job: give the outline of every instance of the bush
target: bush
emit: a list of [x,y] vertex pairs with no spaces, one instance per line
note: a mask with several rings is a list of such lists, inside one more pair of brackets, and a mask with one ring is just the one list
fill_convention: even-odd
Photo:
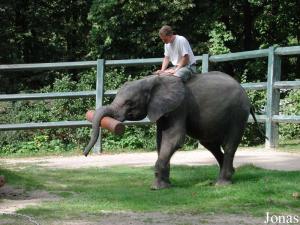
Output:
[[[0,117],[3,123],[17,123],[40,122],[49,122],[69,120],[83,120],[87,108],[89,108],[93,105],[95,105],[95,100],[90,98],[85,98],[81,99],[62,99],[38,101],[20,101],[9,103],[5,110],[5,116]],[[60,151],[71,150],[74,146],[86,141],[89,133],[87,128],[73,129],[49,129],[22,131],[17,131],[1,132],[0,138],[2,153],[12,152],[13,153],[23,153],[43,151]],[[78,83],[71,79],[71,75],[67,74],[59,74],[59,78],[56,79],[52,86],[47,86],[39,91],[44,93],[51,92],[64,92],[90,90],[95,86],[95,71],[93,70],[78,75],[79,79]]]
[[[280,108],[280,112],[285,115],[300,115],[300,91],[299,89],[297,90],[291,90],[287,92],[286,96],[281,102]],[[300,124],[286,123],[288,124],[281,124],[279,127],[280,139],[283,140],[300,139]]]
[[28,155],[44,153],[59,153],[73,150],[76,146],[73,144],[66,144],[61,141],[57,139],[51,140],[50,141],[49,136],[45,135],[37,135],[33,137],[33,140],[21,141],[15,143],[3,145],[1,155],[9,155],[13,154],[20,155]]
[[[0,137],[1,154],[22,153],[26,154],[30,152],[47,151],[69,151],[73,148],[82,149],[88,143],[90,135],[90,127],[73,129],[69,128],[62,128],[24,131],[17,131],[1,132]],[[85,114],[87,110],[95,108],[95,98],[82,98],[80,99],[60,99],[40,101],[21,101],[5,104],[5,110],[0,112],[0,118],[3,123],[49,122],[60,121],[81,120],[85,120]],[[123,148],[132,149],[154,149],[155,128],[152,126],[133,126],[127,128],[123,137],[119,137],[104,131],[103,147],[110,150]],[[94,69],[77,75],[78,82],[75,82],[69,74],[59,74],[59,78],[56,79],[52,86],[48,86],[39,91],[44,93],[51,92],[62,92],[95,90],[96,78],[96,72]],[[137,79],[145,74],[125,76],[125,68],[113,69],[106,72],[105,81],[105,90],[110,90],[119,88],[125,81],[130,80]],[[104,104],[108,104],[111,100],[105,97]]]
[[[259,145],[264,143],[264,137],[259,131],[260,128],[263,132],[265,129],[265,124],[263,123],[259,124],[259,129],[256,124],[252,123],[248,123],[241,143],[242,146],[250,146]],[[256,112],[256,114],[265,114],[264,110],[266,103],[266,91],[256,91],[250,90],[252,91],[247,91],[247,94],[250,100],[250,101],[254,107]]]

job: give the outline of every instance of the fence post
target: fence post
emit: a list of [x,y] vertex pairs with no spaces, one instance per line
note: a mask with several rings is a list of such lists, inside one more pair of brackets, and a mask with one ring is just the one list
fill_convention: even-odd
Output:
[[203,54],[202,57],[202,73],[205,73],[209,71],[209,54]]
[[[98,59],[97,61],[97,65],[96,84],[96,108],[98,108],[102,106],[103,104],[104,86],[104,82],[105,64],[105,60],[103,59]],[[100,126],[99,137],[94,147],[93,152],[98,154],[102,152],[102,130]]]
[[280,97],[280,90],[275,88],[274,89],[274,84],[276,81],[280,81],[281,77],[281,58],[277,55],[275,55],[275,50],[274,46],[269,48],[268,61],[268,66],[267,89],[267,103],[266,114],[267,118],[266,123],[266,136],[267,136],[269,140],[266,140],[265,145],[266,149],[275,148],[278,146],[279,133],[278,132],[278,123],[275,122],[274,123],[272,119],[273,115],[278,115],[279,113]]

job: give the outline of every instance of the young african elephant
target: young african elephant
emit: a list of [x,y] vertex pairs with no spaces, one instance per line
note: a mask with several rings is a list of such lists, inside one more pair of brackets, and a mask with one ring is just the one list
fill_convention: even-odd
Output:
[[129,120],[139,120],[143,119],[148,115],[149,119],[157,124],[157,144],[158,158],[155,165],[155,178],[152,188],[158,189],[171,187],[169,178],[170,170],[170,159],[176,150],[180,148],[184,143],[186,135],[196,139],[212,153],[218,162],[220,169],[219,177],[216,184],[230,184],[232,176],[234,172],[233,163],[234,156],[243,134],[250,111],[254,118],[254,115],[251,104],[245,91],[238,82],[228,75],[220,72],[209,72],[207,73],[194,75],[187,83],[183,83],[180,79],[174,76],[162,76],[154,75],[135,81],[127,82],[121,87],[112,103],[97,109],[93,121],[91,140],[85,150],[86,156],[94,145],[99,135],[99,122],[103,116],[110,116],[120,121]]

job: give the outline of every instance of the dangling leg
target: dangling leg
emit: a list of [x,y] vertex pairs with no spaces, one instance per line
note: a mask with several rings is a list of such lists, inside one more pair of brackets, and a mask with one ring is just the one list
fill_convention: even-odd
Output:
[[185,137],[185,125],[183,119],[175,120],[175,118],[162,118],[157,124],[159,133],[158,136],[159,143],[158,148],[158,158],[155,165],[155,179],[151,188],[155,190],[165,188],[170,188],[170,181],[169,177],[170,173],[170,160],[175,151],[183,145]]

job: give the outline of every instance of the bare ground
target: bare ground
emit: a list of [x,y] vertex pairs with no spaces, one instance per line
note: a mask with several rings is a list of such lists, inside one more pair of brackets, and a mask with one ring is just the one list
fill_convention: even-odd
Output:
[[[99,155],[95,154],[85,157],[81,155],[64,157],[65,156],[32,157],[34,158],[17,158],[13,159],[7,158],[0,159],[0,163],[9,166],[24,166],[32,164],[51,168],[74,169],[93,167],[105,167],[121,165],[134,166],[153,166],[157,158],[157,152],[148,152],[146,153],[131,153],[109,154],[104,153]],[[261,149],[245,148],[240,148],[236,153],[234,160],[234,166],[237,167],[247,164],[252,164],[262,168],[274,170],[285,170],[287,171],[300,170],[300,153],[292,153]],[[218,163],[209,151],[205,150],[195,150],[193,151],[177,151],[171,159],[171,165],[195,165],[199,166],[204,165],[213,165]]]
[[[192,225],[196,224],[219,225],[229,225],[242,224],[246,225],[263,224],[265,218],[257,218],[246,215],[231,215],[201,214],[171,214],[159,212],[142,213],[132,212],[102,212],[97,216],[85,219],[80,218],[76,219],[61,221],[37,221],[33,218],[26,215],[17,214],[17,210],[24,208],[28,206],[37,205],[45,201],[57,201],[59,198],[44,191],[37,191],[27,192],[22,189],[14,188],[7,184],[0,188],[0,225],[9,224],[23,224],[36,224],[89,225],[121,225],[125,224],[138,225],[152,225],[156,224],[167,225],[171,224],[180,225]],[[53,157],[14,159],[0,159],[0,164],[15,168],[19,166],[36,165],[55,168],[64,168],[69,169],[89,167],[102,167],[118,165],[141,166],[153,165],[156,159],[156,153],[153,152],[149,153],[135,153],[112,155],[103,154],[86,157],[81,156],[63,157]],[[273,151],[246,149],[237,152],[234,163],[236,167],[246,164],[253,164],[263,168],[279,170],[300,170],[300,153],[290,153]],[[179,152],[174,155],[171,162],[173,164],[196,165],[207,165],[216,164],[216,161],[208,151],[198,151]]]

